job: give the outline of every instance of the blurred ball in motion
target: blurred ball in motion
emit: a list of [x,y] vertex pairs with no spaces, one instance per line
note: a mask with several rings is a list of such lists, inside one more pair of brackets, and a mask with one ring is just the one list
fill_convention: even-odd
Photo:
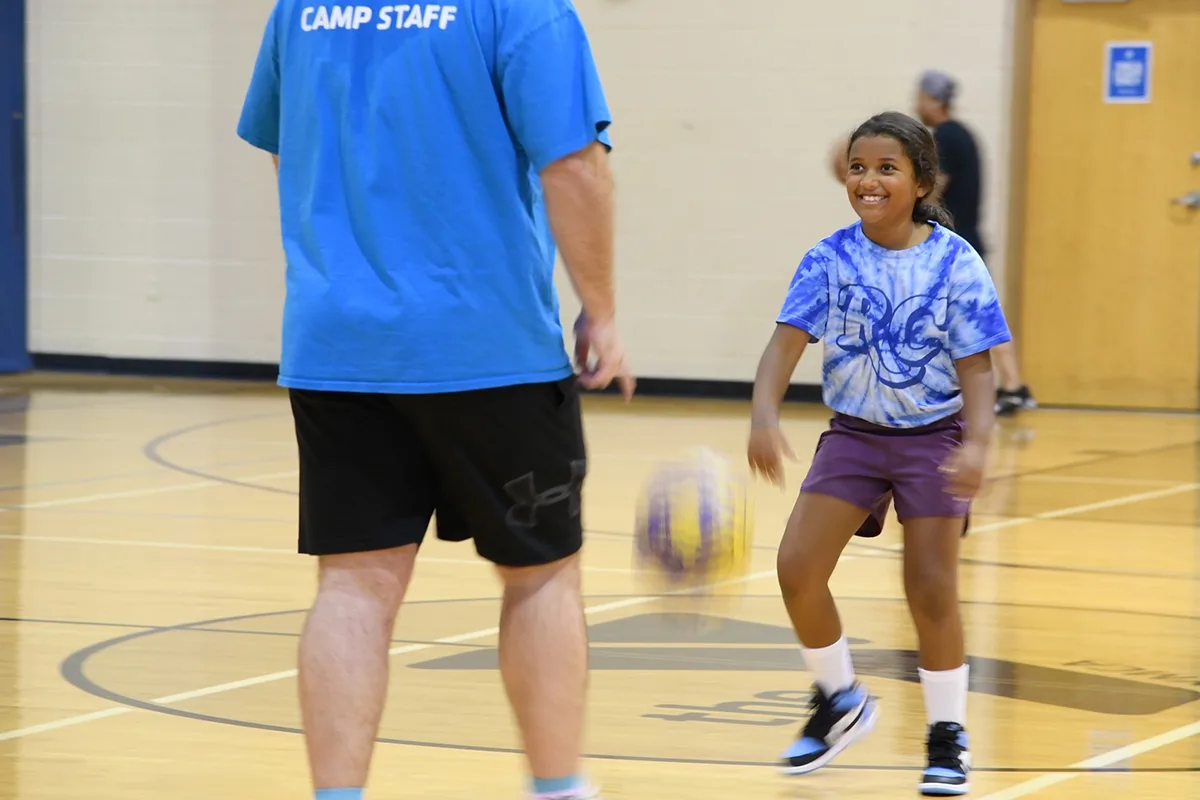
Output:
[[697,588],[745,575],[750,559],[752,536],[752,515],[746,478],[734,472],[729,462],[711,450],[703,450],[691,457],[658,467],[645,485],[638,503],[635,528],[635,557],[638,565],[659,582],[674,588]]

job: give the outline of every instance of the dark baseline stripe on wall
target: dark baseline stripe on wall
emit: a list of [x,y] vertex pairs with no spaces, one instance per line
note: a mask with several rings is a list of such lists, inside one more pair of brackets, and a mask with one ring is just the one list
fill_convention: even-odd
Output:
[[[165,378],[211,379],[274,382],[277,377],[277,364],[236,362],[125,358],[114,358],[90,355],[35,353],[32,357],[34,369],[38,371],[67,372]],[[752,383],[748,381],[638,377],[638,394],[643,396],[712,399],[749,400],[752,393]],[[793,402],[821,403],[821,388],[815,385],[791,385],[784,399]],[[616,387],[611,387],[604,394],[616,394]]]

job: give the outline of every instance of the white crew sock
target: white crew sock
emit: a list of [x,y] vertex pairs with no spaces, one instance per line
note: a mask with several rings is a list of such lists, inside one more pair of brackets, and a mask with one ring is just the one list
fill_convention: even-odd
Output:
[[923,690],[928,719],[930,726],[939,722],[951,722],[966,727],[966,712],[969,676],[969,666],[965,664],[957,668],[943,671],[928,671],[919,667],[918,671]]
[[826,694],[831,696],[836,692],[850,687],[856,681],[847,640],[844,634],[832,645],[817,649],[802,648],[802,653],[806,666],[813,675],[816,683]]

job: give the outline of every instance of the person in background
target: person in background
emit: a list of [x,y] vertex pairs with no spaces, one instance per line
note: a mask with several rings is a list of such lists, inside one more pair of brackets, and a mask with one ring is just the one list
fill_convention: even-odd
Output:
[[[919,77],[916,110],[922,122],[931,128],[938,148],[941,176],[937,191],[943,205],[951,214],[956,232],[968,242],[986,262],[987,252],[979,229],[982,179],[981,159],[976,141],[969,129],[953,117],[952,110],[958,87],[953,78],[941,71],[928,70]],[[996,403],[996,414],[1010,415],[1023,408],[1036,408],[1036,402],[1028,386],[1022,382],[1014,343],[1010,342],[992,348],[999,379]]]

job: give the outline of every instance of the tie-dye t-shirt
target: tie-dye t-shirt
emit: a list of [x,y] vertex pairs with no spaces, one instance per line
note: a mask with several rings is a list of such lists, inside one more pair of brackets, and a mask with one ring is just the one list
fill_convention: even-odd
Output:
[[964,406],[954,362],[1012,340],[995,288],[981,257],[958,235],[937,224],[926,241],[907,250],[889,250],[867,239],[858,221],[822,240],[805,255],[790,285],[778,322],[806,331],[814,341],[824,340],[823,395],[825,403],[834,411],[889,427],[910,428],[928,424],[958,412]]

